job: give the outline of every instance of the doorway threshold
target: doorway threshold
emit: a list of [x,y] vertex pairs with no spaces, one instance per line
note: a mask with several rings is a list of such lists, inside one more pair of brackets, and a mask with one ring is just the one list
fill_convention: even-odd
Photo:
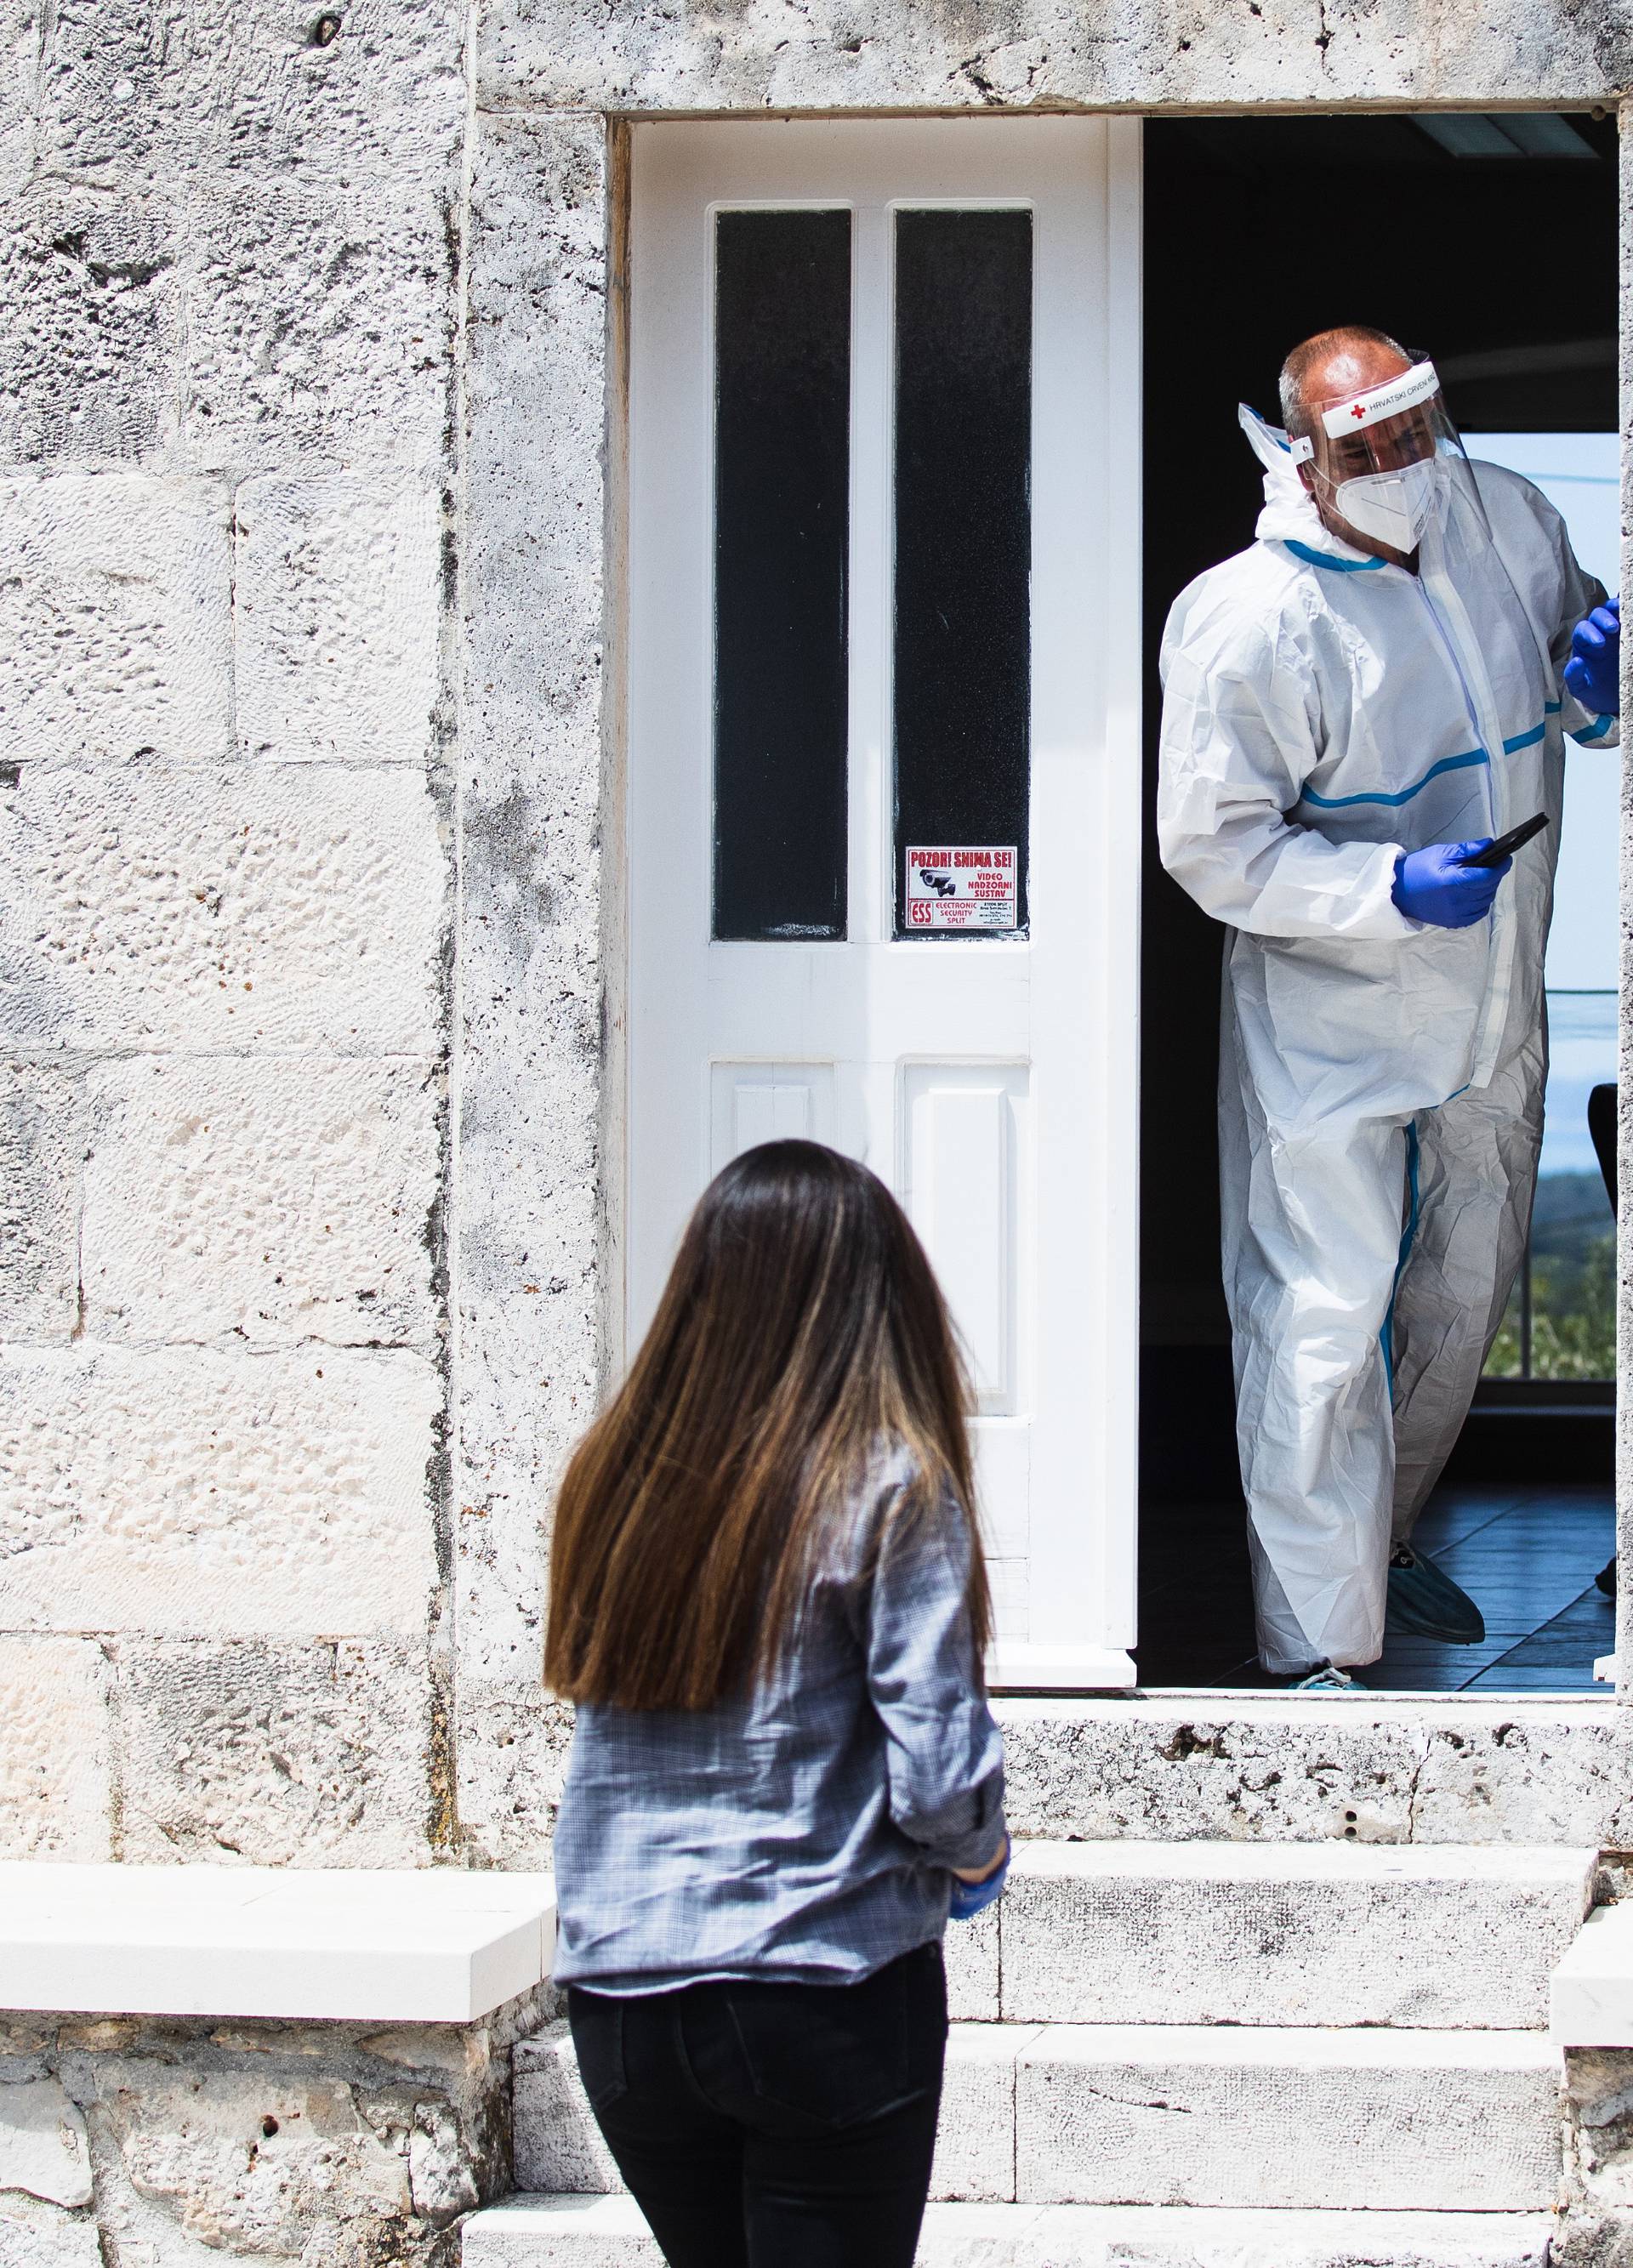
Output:
[[1633,1846],[1633,1712],[1617,1706],[1607,1690],[1548,1697],[1438,1692],[1326,1697],[1214,1689],[1176,1689],[1106,1696],[1001,1696],[993,1703],[1007,1746],[1009,1822],[1016,1835],[1068,1839],[1261,1839]]

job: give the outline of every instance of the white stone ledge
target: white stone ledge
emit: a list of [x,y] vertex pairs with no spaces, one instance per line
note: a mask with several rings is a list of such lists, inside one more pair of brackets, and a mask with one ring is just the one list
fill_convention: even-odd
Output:
[[546,1979],[553,1948],[554,1895],[550,1875],[439,1869],[409,1872],[18,1863],[0,1866],[0,2008],[382,2022],[469,2022]]
[[1602,1905],[1589,1915],[1552,1975],[1550,1992],[1550,2037],[1559,2047],[1633,2047],[1633,1904]]

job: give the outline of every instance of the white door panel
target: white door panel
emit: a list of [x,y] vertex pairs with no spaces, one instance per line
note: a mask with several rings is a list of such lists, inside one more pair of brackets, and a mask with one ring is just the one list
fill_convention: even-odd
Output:
[[[634,128],[630,469],[628,1329],[646,1328],[686,1216],[712,1173],[757,1141],[807,1135],[867,1160],[901,1195],[932,1257],[964,1343],[979,1397],[973,1432],[999,1618],[994,1683],[1071,1688],[1131,1683],[1134,1561],[1136,991],[1140,840],[1138,705],[1138,134],[1131,120],[1046,118],[659,124]],[[717,319],[729,214],[736,259],[760,244],[816,245],[812,301],[839,306],[846,509],[833,733],[816,730],[824,690],[782,712],[840,770],[842,819],[786,750],[771,754],[818,815],[809,837],[735,793],[716,812],[720,654],[761,652],[732,645],[717,532],[735,510],[773,515],[810,468],[717,450]],[[901,378],[909,338],[936,384],[935,325],[945,320],[982,385],[979,293],[937,301],[934,247],[971,241],[998,280],[992,336],[1010,338],[1007,402],[1028,323],[1030,393],[990,436],[1001,509],[993,525],[994,655],[957,653],[977,696],[1019,683],[1018,746],[948,718],[949,810],[1016,808],[980,832],[929,832],[942,763],[935,662],[917,666],[917,726],[898,689],[905,654],[941,652],[921,595],[948,564],[903,531],[933,520],[954,457]],[[1014,872],[1028,920],[986,934],[919,934],[897,902],[905,841],[960,851],[1029,843]],[[838,542],[832,508],[792,501],[787,525]],[[728,870],[759,909],[746,931],[719,913]],[[841,919],[812,923],[829,857]],[[788,634],[816,639],[823,620],[820,602]],[[731,845],[764,824],[758,864]],[[1007,587],[1022,628],[1001,630]]]
[[769,1063],[751,1061],[716,1061],[711,1065],[712,1109],[709,1170],[711,1176],[746,1150],[769,1141],[800,1138],[838,1147],[834,1101],[834,1067],[831,1062]]
[[1021,1278],[1030,1244],[1031,1148],[1025,1066],[907,1065],[905,1081],[906,1154],[904,1199],[939,1278],[964,1343],[981,1415],[1018,1416],[1025,1403],[1020,1371],[1022,1317],[1031,1310]]

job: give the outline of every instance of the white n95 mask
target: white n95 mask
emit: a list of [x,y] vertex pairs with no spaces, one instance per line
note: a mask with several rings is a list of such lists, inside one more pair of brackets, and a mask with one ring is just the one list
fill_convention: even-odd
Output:
[[1437,505],[1440,485],[1436,460],[1427,458],[1391,471],[1372,473],[1341,481],[1333,492],[1334,507],[1358,533],[1404,554],[1415,550]]

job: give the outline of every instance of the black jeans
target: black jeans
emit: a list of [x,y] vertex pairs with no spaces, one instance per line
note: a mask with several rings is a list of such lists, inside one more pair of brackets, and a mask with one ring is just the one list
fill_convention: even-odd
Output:
[[581,2075],[603,2137],[672,2268],[912,2268],[931,2173],[947,2033],[945,1984],[940,1944],[923,1945],[856,1985],[719,1982],[627,1999],[572,1989],[568,2011]]

